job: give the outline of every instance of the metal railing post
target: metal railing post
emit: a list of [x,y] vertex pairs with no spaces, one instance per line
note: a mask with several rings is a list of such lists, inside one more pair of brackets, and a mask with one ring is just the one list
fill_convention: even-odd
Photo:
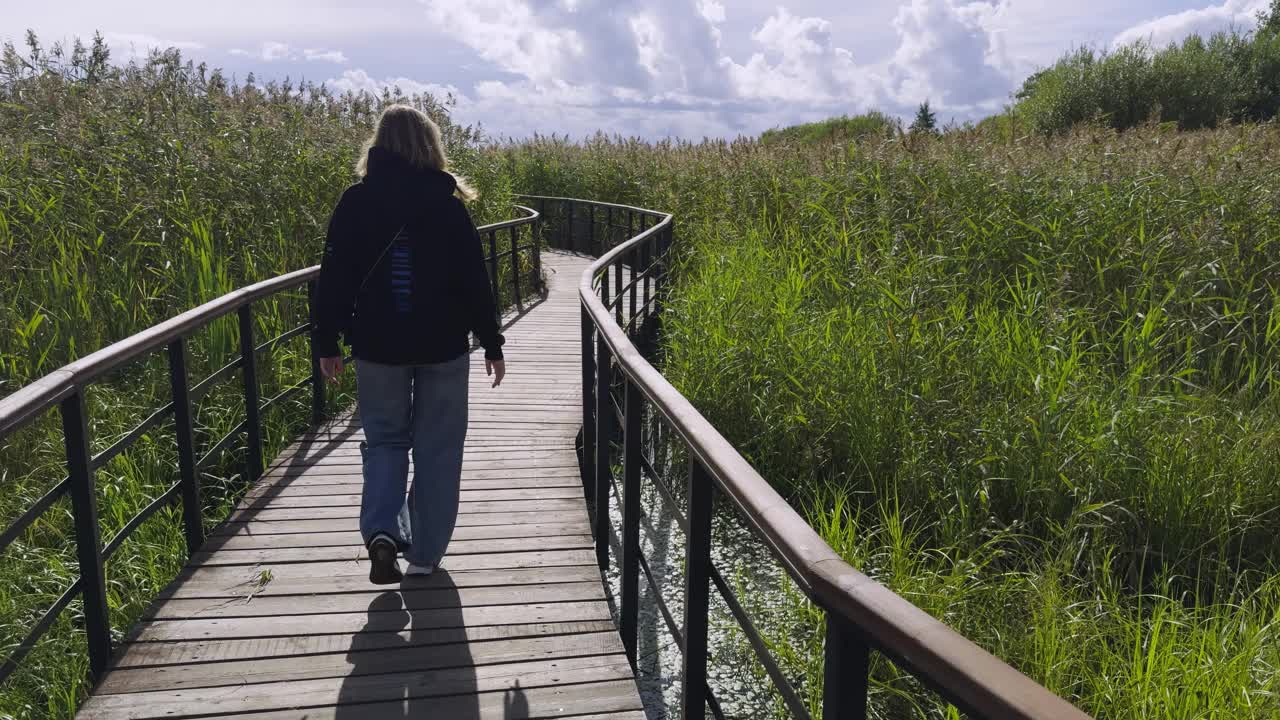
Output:
[[557,249],[573,251],[577,250],[575,239],[574,226],[574,213],[575,203],[569,200],[563,201],[567,208],[567,219],[564,230]]
[[310,331],[308,335],[311,360],[312,418],[312,427],[317,427],[323,422],[326,400],[325,381],[320,369],[320,359],[318,347],[315,339],[317,316],[318,316],[317,301],[318,283],[313,280],[308,282],[309,314]]
[[190,400],[185,359],[185,341],[179,337],[168,344],[168,355],[177,447],[185,539],[189,556],[197,551],[204,541],[204,536],[199,478],[196,468]]
[[75,531],[77,559],[79,566],[79,581],[82,598],[91,675],[97,679],[107,667],[111,653],[111,631],[105,587],[105,577],[101,550],[94,477],[91,461],[87,415],[83,391],[78,390],[61,402],[60,407]]
[[246,304],[238,309],[246,420],[246,470],[249,480],[256,480],[263,473],[263,461],[260,394],[257,377],[257,369],[251,304]]
[[621,564],[621,601],[620,630],[625,650],[634,667],[637,661],[638,627],[638,604],[640,500],[643,396],[636,384],[629,379],[625,381],[624,459],[622,551]]
[[533,251],[533,271],[534,275],[533,287],[537,293],[545,295],[546,289],[542,271],[541,254],[541,247],[543,240],[543,233],[546,226],[545,201],[540,201],[541,206],[538,217],[533,223],[531,227]]
[[866,720],[867,708],[869,673],[869,647],[849,622],[829,611],[827,617],[824,659],[824,681],[823,720]]
[[518,249],[518,226],[512,226],[510,230],[512,249],[512,265],[513,281],[514,303],[517,307],[521,305],[520,276]]
[[652,266],[654,242],[644,242],[641,252],[642,256],[641,264],[645,275],[643,281],[643,296],[641,305],[645,312],[649,312],[650,285],[652,273],[649,272]]
[[713,481],[696,457],[690,457],[688,495],[688,515],[689,527],[686,548],[685,611],[685,640],[682,675],[682,719],[687,720],[703,720],[708,696],[706,679],[707,655],[708,605],[711,528],[713,506]]
[[486,232],[488,237],[489,245],[489,269],[490,273],[491,287],[496,305],[501,305],[500,298],[500,286],[498,282],[498,258],[496,242],[496,231],[492,230]]
[[653,293],[658,297],[655,301],[655,308],[659,307],[662,301],[661,293],[664,285],[668,268],[668,256],[672,244],[674,227],[674,219],[668,219],[668,223],[661,237],[657,239],[660,253],[657,259],[659,270],[655,273]]
[[614,244],[614,239],[616,236],[613,220],[614,216],[613,208],[611,205],[606,207],[606,224],[605,243],[611,248]]
[[595,226],[595,204],[588,204],[589,215],[587,245],[584,252],[589,253],[595,249],[597,257],[604,254],[596,249]]
[[623,258],[619,257],[615,263],[616,291],[615,298],[615,314],[616,322],[619,327],[623,327],[623,321],[622,294],[624,286],[623,279]]
[[595,400],[594,388],[595,378],[594,324],[585,304],[581,307],[581,333],[583,424],[582,472],[584,487],[588,500],[594,499],[594,473],[596,453],[595,424],[594,420]]
[[[600,568],[603,572],[608,566],[610,521],[609,516],[609,490],[612,473],[610,453],[614,419],[611,392],[611,353],[602,331],[596,334],[596,385],[595,392],[596,414],[594,498],[595,508],[595,534],[597,559]],[[602,277],[602,293],[608,293],[608,280],[606,272]]]
[[630,313],[627,321],[633,324],[633,330],[636,326],[634,323],[637,311],[637,296],[639,281],[637,280],[638,274],[642,269],[640,266],[639,248],[634,246],[628,254],[631,259],[630,270]]

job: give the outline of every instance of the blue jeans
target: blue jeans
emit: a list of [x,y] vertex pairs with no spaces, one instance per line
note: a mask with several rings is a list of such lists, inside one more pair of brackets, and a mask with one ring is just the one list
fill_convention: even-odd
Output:
[[[363,487],[360,528],[366,546],[377,533],[385,533],[396,540],[406,559],[417,565],[437,564],[445,553],[456,522],[468,412],[469,353],[453,360],[429,365],[387,365],[356,359],[358,406],[367,445],[363,452]],[[405,493],[408,476],[410,450],[413,454],[414,478],[407,499]]]

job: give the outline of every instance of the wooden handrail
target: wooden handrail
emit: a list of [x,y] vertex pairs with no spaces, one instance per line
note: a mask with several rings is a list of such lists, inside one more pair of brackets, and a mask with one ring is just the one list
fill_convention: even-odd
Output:
[[[57,406],[60,412],[69,475],[0,534],[0,553],[65,494],[71,496],[76,550],[80,575],[0,664],[0,683],[5,682],[77,593],[82,597],[90,676],[99,676],[107,666],[113,651],[103,561],[146,520],[174,498],[182,497],[184,530],[189,552],[194,552],[204,540],[198,468],[244,434],[247,459],[245,476],[253,481],[263,473],[260,414],[273,404],[311,384],[312,390],[312,420],[319,424],[326,398],[314,336],[314,307],[309,307],[310,321],[258,346],[253,339],[252,303],[316,281],[321,267],[312,266],[240,288],[65,365],[0,400],[0,439]],[[179,455],[179,480],[124,525],[105,547],[101,544],[94,487],[95,459],[90,453],[90,437],[85,389],[111,371],[161,348],[168,349],[172,407]],[[243,375],[246,419],[197,461],[194,455],[191,421],[192,395],[185,369],[185,338],[209,323],[232,313],[239,314],[240,358],[202,382],[213,382],[238,367]],[[256,354],[311,330],[311,375],[282,393],[261,403],[256,370]],[[521,296],[518,256],[520,249],[533,249],[535,270],[538,266],[537,233],[531,247],[518,245],[518,226],[535,226],[541,215],[529,207],[516,206],[525,216],[476,229],[490,237],[491,254],[485,258],[496,283],[499,258],[510,256],[514,295],[518,303]],[[132,444],[152,422],[167,413],[163,408],[96,460],[112,457]],[[499,254],[494,247],[497,231],[511,230],[511,251]]]
[[[993,719],[1058,720],[1088,720],[1088,715],[845,562],[697,409],[642,355],[599,294],[602,280],[607,286],[609,269],[672,228],[672,215],[635,207],[562,198],[529,198],[546,202],[579,203],[643,213],[659,222],[601,255],[580,278],[579,291],[585,320],[590,322],[624,377],[629,391],[634,386],[680,437],[704,472],[745,518],[752,533],[766,543],[790,576],[811,599],[828,613],[828,672],[832,671],[832,644],[845,641],[866,643],[912,671],[916,677],[966,712]],[[852,710],[843,704],[832,717],[861,717],[866,708]],[[833,635],[832,628],[849,627],[853,634]]]

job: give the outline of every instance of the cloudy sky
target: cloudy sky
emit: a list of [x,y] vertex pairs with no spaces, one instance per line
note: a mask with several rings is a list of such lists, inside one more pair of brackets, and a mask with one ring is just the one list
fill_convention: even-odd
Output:
[[908,117],[919,102],[929,99],[944,121],[974,119],[999,109],[1024,77],[1070,49],[1084,44],[1100,48],[1143,37],[1162,45],[1192,32],[1251,27],[1268,0],[455,0],[231,0],[191,2],[172,0],[0,0],[0,38],[16,39],[29,27],[49,41],[104,32],[117,59],[168,45],[241,77],[253,70],[259,78],[305,78],[340,88],[375,88],[392,83],[404,89],[454,93],[458,120],[481,123],[490,135],[521,137],[537,132],[581,136],[596,130],[651,138],[753,135],[764,129],[874,108]]

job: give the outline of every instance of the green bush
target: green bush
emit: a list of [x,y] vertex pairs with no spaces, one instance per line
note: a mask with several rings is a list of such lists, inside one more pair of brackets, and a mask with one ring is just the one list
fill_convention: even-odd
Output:
[[860,115],[836,117],[821,121],[765,131],[759,140],[766,145],[784,143],[815,144],[881,139],[888,138],[901,131],[901,121],[878,111],[871,111]]
[[1143,40],[1102,53],[1085,47],[1069,53],[1052,66],[1031,75],[1016,94],[1018,113],[1038,130],[1045,133],[1063,132],[1078,123],[1098,121],[1116,129],[1128,129],[1149,121],[1174,123],[1182,130],[1216,127],[1219,123],[1231,121],[1265,121],[1275,117],[1280,107],[1280,8],[1280,0],[1274,0],[1270,12],[1261,16],[1258,30],[1244,35],[1234,31],[1213,34],[1208,40],[1195,35],[1161,49],[1150,48]]

